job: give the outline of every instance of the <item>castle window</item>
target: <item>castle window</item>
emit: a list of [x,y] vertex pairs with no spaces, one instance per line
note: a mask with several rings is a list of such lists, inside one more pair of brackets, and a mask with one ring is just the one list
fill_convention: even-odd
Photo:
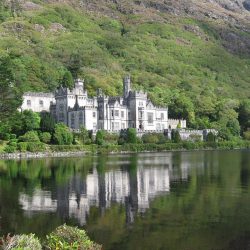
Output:
[[139,106],[143,106],[143,102],[139,102]]
[[124,111],[121,111],[121,117],[124,118]]
[[111,110],[111,117],[114,117],[114,110]]
[[31,106],[31,100],[27,100],[27,106]]
[[139,119],[143,119],[144,112],[143,111],[139,111]]
[[161,113],[161,120],[164,120],[164,113]]
[[118,131],[120,129],[119,122],[112,122],[112,130],[114,131]]
[[39,100],[39,106],[42,107],[44,106],[44,104],[43,100]]
[[118,117],[119,117],[119,110],[115,110],[115,116]]
[[96,116],[96,112],[93,112],[93,118],[97,117]]
[[153,124],[153,113],[150,112],[147,114],[148,118],[148,124]]
[[122,129],[125,129],[125,123],[122,123]]

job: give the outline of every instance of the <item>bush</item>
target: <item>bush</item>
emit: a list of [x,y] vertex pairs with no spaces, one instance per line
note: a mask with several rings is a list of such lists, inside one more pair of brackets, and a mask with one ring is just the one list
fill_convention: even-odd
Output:
[[42,247],[37,237],[36,238],[34,234],[31,234],[27,235],[16,235],[3,242],[3,249],[6,250],[16,249],[17,250],[25,250],[23,249],[32,250],[42,250]]
[[178,130],[172,130],[172,132],[170,133],[172,133],[171,137],[173,142],[178,143],[180,143],[182,141],[181,138],[180,134]]
[[46,148],[45,144],[44,144],[40,142],[28,142],[27,145],[27,151],[32,152],[42,152],[46,150]]
[[73,141],[73,135],[69,128],[64,124],[62,123],[60,123],[55,125],[54,142],[59,145],[71,145]]
[[243,138],[246,140],[250,140],[250,131],[247,131],[243,133]]
[[136,129],[132,128],[129,128],[127,131],[127,135],[126,142],[129,143],[135,143],[137,142]]
[[27,132],[22,136],[19,137],[19,142],[40,142],[40,140],[37,132],[35,131],[29,131]]
[[210,131],[207,135],[206,140],[208,142],[215,142],[216,140],[216,136],[211,132]]
[[40,138],[41,142],[48,144],[50,143],[51,139],[51,134],[48,132],[44,132],[40,134]]
[[101,246],[91,241],[84,230],[81,230],[75,227],[71,227],[64,225],[59,227],[53,232],[49,235],[47,237],[47,241],[46,246],[47,248],[52,250],[56,249],[87,250],[101,250]]
[[104,143],[104,139],[105,131],[101,130],[99,130],[96,135],[96,144],[99,145],[103,145]]
[[26,152],[27,150],[27,144],[29,143],[25,142],[19,142],[17,145],[18,150],[21,152]]
[[4,152],[9,153],[14,153],[15,152],[17,148],[14,146],[8,145],[4,148]]

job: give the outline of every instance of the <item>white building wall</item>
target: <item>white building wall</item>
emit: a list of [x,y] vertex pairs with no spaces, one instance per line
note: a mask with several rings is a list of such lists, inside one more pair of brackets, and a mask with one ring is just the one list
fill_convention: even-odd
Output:
[[55,103],[55,98],[53,94],[51,93],[36,93],[28,92],[23,95],[23,102],[21,108],[22,112],[24,110],[30,110],[34,112],[42,112],[44,111],[49,112],[50,110],[50,105],[54,103]]

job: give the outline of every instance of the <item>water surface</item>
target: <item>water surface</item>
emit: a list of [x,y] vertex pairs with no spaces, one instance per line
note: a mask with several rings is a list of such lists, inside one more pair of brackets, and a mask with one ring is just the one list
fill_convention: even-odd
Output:
[[42,237],[61,224],[76,225],[87,230],[92,239],[103,245],[104,249],[131,249],[135,250],[156,249],[192,250],[221,249],[250,249],[250,151],[244,150],[240,151],[210,151],[159,153],[101,156],[78,158],[8,161],[0,161],[0,234],[13,233],[26,233],[33,232]]

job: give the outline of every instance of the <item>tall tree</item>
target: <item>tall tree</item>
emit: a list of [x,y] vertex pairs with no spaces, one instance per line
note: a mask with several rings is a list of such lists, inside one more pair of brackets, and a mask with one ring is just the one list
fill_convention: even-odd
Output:
[[0,58],[0,122],[2,122],[6,120],[12,116],[20,105],[22,104],[22,95],[18,85],[13,75],[12,66],[13,66],[11,60],[9,56],[4,57]]

